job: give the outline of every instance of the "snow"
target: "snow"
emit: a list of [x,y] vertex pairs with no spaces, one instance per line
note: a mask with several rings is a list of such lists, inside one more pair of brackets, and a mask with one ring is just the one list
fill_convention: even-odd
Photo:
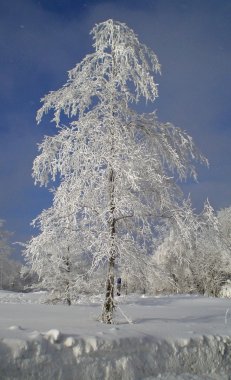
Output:
[[17,293],[0,291],[0,378],[4,380],[12,379],[81,380],[115,379],[130,380],[151,380],[155,379],[168,380],[231,380],[231,306],[230,299],[183,295],[156,297],[144,297],[136,295],[117,297],[119,302],[114,325],[103,325],[98,319],[101,312],[99,297],[90,301],[82,297],[71,307],[64,305],[49,305],[39,303],[44,293]]

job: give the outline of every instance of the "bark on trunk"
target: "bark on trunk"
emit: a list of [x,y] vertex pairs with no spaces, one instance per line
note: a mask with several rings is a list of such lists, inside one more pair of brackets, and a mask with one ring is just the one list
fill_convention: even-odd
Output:
[[[70,305],[71,307],[71,303],[70,288],[70,282],[69,278],[67,279],[66,284],[66,301],[69,307]],[[68,249],[68,257],[65,258],[65,263],[66,267],[65,269],[68,274],[68,278],[69,277],[71,271],[71,263],[69,257],[69,246]]]
[[106,294],[102,315],[102,320],[104,323],[111,324],[112,322],[113,316],[113,312],[115,308],[114,299],[114,271],[115,259],[111,257],[109,261],[109,265],[107,278],[106,285]]

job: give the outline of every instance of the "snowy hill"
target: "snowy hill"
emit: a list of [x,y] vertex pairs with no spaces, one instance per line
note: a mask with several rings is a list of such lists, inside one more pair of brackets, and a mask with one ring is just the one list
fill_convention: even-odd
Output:
[[0,291],[0,379],[40,380],[107,380],[149,380],[153,379],[178,380],[195,380],[202,379],[231,380],[231,300],[191,296],[148,297],[132,296],[120,297],[115,325],[104,325],[97,320],[101,310],[99,302],[87,302],[82,299],[74,306],[39,304],[40,293],[22,294]]

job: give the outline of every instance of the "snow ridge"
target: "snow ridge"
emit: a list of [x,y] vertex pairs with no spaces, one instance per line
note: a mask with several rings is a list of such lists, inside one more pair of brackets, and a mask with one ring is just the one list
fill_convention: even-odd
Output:
[[[135,337],[130,337],[113,340],[107,340],[93,336],[79,339],[62,335],[58,330],[51,330],[44,334],[32,334],[30,340],[26,341],[18,339],[4,338],[0,344],[0,358],[1,378],[7,380],[15,379],[20,380],[34,379],[38,380],[43,379],[50,380],[57,379],[68,380],[72,379],[85,380],[95,380],[99,379],[112,380],[146,380],[158,378],[163,379],[183,379],[182,374],[185,376],[200,375],[200,379],[210,379],[229,380],[231,372],[231,362],[230,358],[231,346],[231,337],[217,336],[204,336],[187,339],[170,340],[158,340],[152,337],[139,338]],[[198,377],[184,377],[189,379],[193,379]]]

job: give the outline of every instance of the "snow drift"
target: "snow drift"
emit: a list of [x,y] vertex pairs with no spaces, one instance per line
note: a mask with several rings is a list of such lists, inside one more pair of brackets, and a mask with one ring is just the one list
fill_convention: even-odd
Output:
[[[0,379],[68,380],[75,379],[81,380],[116,379],[132,380],[171,379],[212,379],[227,380],[231,379],[231,320],[229,312],[230,300],[187,296],[162,297],[158,298],[152,297],[143,298],[136,296],[121,299],[115,325],[104,325],[97,321],[97,317],[100,313],[100,308],[98,304],[79,304],[72,307],[61,305],[56,306],[36,304],[29,304],[37,301],[28,295],[24,297],[25,304],[13,303],[6,303],[7,296],[2,297],[6,302],[0,304],[1,335],[0,350]],[[132,323],[127,322],[131,319]]]

